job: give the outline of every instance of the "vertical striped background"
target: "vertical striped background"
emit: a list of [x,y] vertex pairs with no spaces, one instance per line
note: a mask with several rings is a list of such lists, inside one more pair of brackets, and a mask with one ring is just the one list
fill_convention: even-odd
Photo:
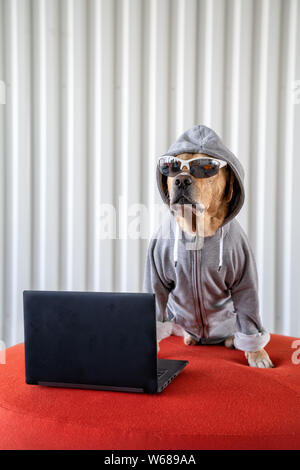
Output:
[[[0,0],[0,79],[6,83],[6,105],[0,105],[0,337],[9,346],[23,339],[22,289],[120,290],[137,291],[141,289],[147,240],[98,240],[99,203],[113,203],[119,211],[118,230],[126,229],[131,203],[153,204],[159,202],[155,181],[155,156],[166,151],[174,139],[191,126],[201,123],[213,127],[242,161],[246,174],[246,203],[239,219],[248,234],[256,256],[259,276],[261,311],[265,326],[273,332],[300,336],[300,221],[300,106],[293,97],[294,82],[300,79],[300,0]],[[150,229],[155,228],[154,214],[149,217]]]

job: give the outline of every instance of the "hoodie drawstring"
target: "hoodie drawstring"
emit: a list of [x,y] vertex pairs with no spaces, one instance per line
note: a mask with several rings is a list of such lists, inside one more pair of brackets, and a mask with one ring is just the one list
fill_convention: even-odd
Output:
[[219,243],[219,263],[218,270],[219,272],[222,267],[223,259],[223,227],[221,227],[221,233]]
[[174,265],[176,269],[178,257],[178,249],[179,231],[179,226],[175,219],[176,230],[175,228],[175,234],[174,249],[173,253],[174,261]]

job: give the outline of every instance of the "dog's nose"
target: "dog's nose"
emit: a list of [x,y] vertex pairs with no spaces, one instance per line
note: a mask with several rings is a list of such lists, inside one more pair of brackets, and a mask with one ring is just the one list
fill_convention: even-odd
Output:
[[186,174],[181,174],[183,175],[178,175],[175,180],[175,185],[179,187],[177,188],[184,189],[193,182],[190,176]]

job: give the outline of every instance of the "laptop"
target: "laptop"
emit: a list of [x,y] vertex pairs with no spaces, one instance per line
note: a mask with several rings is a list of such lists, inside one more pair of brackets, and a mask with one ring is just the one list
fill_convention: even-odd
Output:
[[163,391],[189,362],[184,360],[157,359],[155,300],[155,295],[146,293],[121,293],[25,290],[23,294],[24,311],[25,358],[26,383],[48,386],[146,393],[157,393]]

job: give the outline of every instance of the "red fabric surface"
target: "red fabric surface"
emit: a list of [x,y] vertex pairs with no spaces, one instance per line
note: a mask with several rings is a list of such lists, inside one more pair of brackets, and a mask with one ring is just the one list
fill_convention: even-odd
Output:
[[293,338],[273,335],[267,348],[276,369],[255,369],[248,367],[243,352],[227,349],[223,346],[184,346],[182,338],[172,337],[162,341],[159,358],[186,359],[191,362],[182,373],[161,394],[153,395],[52,388],[26,385],[24,381],[24,345],[20,344],[7,350],[6,365],[0,365],[0,449],[164,449],[300,449],[300,365],[293,364],[291,358],[295,351],[292,347]]

